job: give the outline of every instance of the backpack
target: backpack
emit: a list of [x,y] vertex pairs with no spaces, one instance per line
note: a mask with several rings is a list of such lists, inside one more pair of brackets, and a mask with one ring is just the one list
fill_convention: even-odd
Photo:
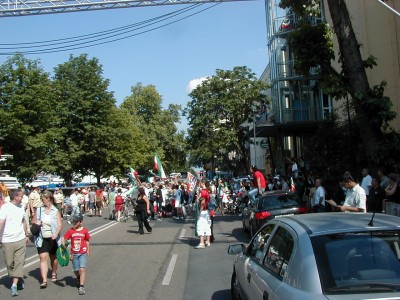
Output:
[[117,195],[115,198],[115,205],[122,205],[123,203],[123,197],[121,195]]

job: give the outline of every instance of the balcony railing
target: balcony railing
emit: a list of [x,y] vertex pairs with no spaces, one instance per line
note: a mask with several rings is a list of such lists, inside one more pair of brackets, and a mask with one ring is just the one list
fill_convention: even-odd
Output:
[[320,121],[324,119],[321,109],[317,108],[305,107],[304,108],[300,108],[282,109],[281,113],[278,109],[273,109],[268,112],[268,118],[260,120],[259,124],[263,124],[267,123],[272,124],[279,124],[298,123]]
[[273,35],[280,34],[284,34],[289,32],[297,28],[300,24],[304,24],[304,23],[312,25],[316,25],[322,22],[322,18],[313,16],[304,17],[298,18],[295,14],[291,14],[286,16],[273,19],[272,33]]
[[[276,72],[271,72],[271,79],[272,81],[279,80],[287,80],[303,76],[303,75],[297,72],[294,67],[296,61],[292,60],[285,63],[277,63],[276,66]],[[309,75],[317,75],[319,71],[319,67],[312,67],[311,69],[310,67],[310,71]]]

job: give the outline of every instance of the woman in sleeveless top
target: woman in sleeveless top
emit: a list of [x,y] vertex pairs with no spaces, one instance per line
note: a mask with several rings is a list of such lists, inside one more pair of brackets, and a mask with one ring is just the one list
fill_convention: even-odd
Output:
[[148,217],[151,211],[150,210],[150,202],[148,198],[145,193],[144,187],[140,187],[138,190],[138,195],[136,203],[137,206],[136,211],[136,215],[138,223],[139,229],[138,234],[144,234],[144,230],[143,227],[146,227],[146,230],[150,233],[152,232],[152,228],[149,223],[148,221]]

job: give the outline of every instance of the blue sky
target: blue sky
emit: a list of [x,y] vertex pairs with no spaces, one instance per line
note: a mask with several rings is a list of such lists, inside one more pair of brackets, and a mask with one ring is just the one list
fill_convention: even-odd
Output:
[[[67,61],[72,53],[75,56],[85,53],[98,59],[103,68],[103,77],[110,80],[109,90],[113,92],[118,105],[131,93],[131,87],[140,81],[144,85],[154,84],[163,98],[163,106],[173,103],[185,105],[189,99],[188,94],[189,83],[206,76],[214,75],[216,69],[231,69],[236,66],[248,66],[259,78],[267,64],[267,48],[264,1],[229,2],[223,3],[186,19],[150,32],[115,42],[97,46],[57,53],[26,55],[29,59],[40,59],[44,70],[52,74],[54,67]],[[74,37],[112,29],[144,21],[185,7],[185,5],[167,5],[169,6],[129,8],[59,14],[0,18],[0,44],[6,44],[34,42]],[[0,64],[4,62],[8,56],[0,56]],[[202,8],[209,7],[213,4],[206,4]]]

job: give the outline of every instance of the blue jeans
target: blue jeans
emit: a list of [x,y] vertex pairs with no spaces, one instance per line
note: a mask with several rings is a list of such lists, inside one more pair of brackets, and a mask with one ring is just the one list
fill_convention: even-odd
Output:
[[80,209],[79,206],[73,206],[72,209],[72,211],[68,219],[68,221],[72,222],[73,216],[78,214],[80,213]]
[[84,254],[73,254],[73,258],[72,263],[73,271],[79,271],[80,268],[86,268],[87,260],[87,255],[86,253]]
[[255,202],[255,197],[258,193],[258,188],[254,188],[252,189],[248,192],[248,196],[252,204],[253,203]]

